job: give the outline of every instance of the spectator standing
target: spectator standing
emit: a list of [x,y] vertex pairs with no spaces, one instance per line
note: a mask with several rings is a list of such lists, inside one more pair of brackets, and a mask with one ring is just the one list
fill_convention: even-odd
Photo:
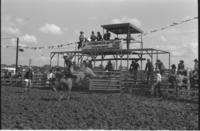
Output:
[[12,74],[9,70],[8,73],[8,78],[11,78]]
[[156,73],[156,83],[154,84],[155,90],[155,94],[156,96],[161,97],[162,95],[160,87],[160,84],[162,79],[161,74],[159,70],[157,70]]
[[171,66],[172,68],[171,72],[172,74],[176,74],[176,68],[175,64],[173,64]]
[[196,58],[194,61],[194,71],[198,71],[199,69],[198,64],[198,60]]
[[103,37],[105,41],[106,40],[110,40],[111,35],[109,31],[107,30]]
[[151,60],[147,59],[146,68],[145,66],[145,71],[147,74],[147,83],[149,83],[149,79],[153,74],[153,66],[152,62],[149,61]]
[[164,72],[165,67],[162,61],[158,60],[157,60],[156,64],[154,65],[156,65],[156,69],[158,69],[158,71],[159,69],[161,76]]
[[136,60],[133,60],[130,66],[130,71],[132,75],[133,73],[133,77],[136,82],[137,79],[137,74],[139,67],[139,65]]
[[93,31],[92,32],[90,38],[92,42],[96,41],[97,37],[95,35]]
[[177,74],[185,75],[184,74],[185,70],[184,61],[182,60],[180,60],[178,66]]
[[57,90],[54,88],[54,84],[56,79],[54,74],[52,70],[53,69],[50,69],[48,74],[47,77],[47,78],[49,82],[49,87],[53,89],[55,91]]
[[101,34],[99,33],[101,32],[97,32],[97,41],[102,41],[102,39],[103,39]]
[[24,78],[26,80],[24,80],[26,84],[25,85],[25,92],[29,90],[27,89],[30,89],[32,86],[33,73],[31,68],[29,68],[26,72]]
[[106,71],[113,71],[113,67],[111,61],[109,60],[105,68]]
[[[175,87],[176,81],[176,68],[175,64],[172,64],[171,67],[171,72],[169,78],[169,82],[171,83],[170,87],[175,88],[177,93],[177,90],[176,85]],[[177,95],[177,94],[176,93],[176,95]]]
[[78,49],[82,47],[82,43],[83,43],[85,39],[84,32],[82,30],[80,33],[78,45]]

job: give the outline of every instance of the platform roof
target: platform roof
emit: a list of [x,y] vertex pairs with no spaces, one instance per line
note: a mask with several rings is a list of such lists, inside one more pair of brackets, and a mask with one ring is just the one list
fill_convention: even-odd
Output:
[[143,31],[137,27],[130,23],[119,23],[121,24],[116,24],[102,25],[101,27],[115,34],[127,34],[128,30],[128,27],[130,29],[130,33],[133,34],[139,33],[143,33]]

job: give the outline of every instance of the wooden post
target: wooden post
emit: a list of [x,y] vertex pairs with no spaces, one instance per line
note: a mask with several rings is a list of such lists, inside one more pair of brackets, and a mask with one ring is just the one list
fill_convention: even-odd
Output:
[[103,54],[101,57],[101,65],[103,65]]
[[117,64],[117,59],[118,57],[116,53],[116,69],[117,71],[118,62]]
[[16,71],[15,73],[19,72],[18,71],[18,56],[19,44],[19,38],[17,36],[17,41],[16,45],[17,43],[16,50],[16,63],[15,67]]
[[153,64],[153,49],[151,52],[151,61]]
[[57,66],[59,66],[59,54],[58,52],[57,59]]
[[169,74],[171,74],[170,67],[171,62],[170,64],[170,58],[171,56],[169,52]]
[[189,68],[187,68],[187,90],[190,90],[191,87],[189,86],[191,85],[190,82],[190,75]]
[[51,54],[53,53],[50,53],[50,68],[52,64]]
[[143,50],[143,45],[142,36],[142,32],[141,35],[141,49],[142,49],[140,53],[141,53],[141,59],[140,57],[141,61],[140,59],[141,63],[141,80],[142,78],[142,67],[143,69],[142,62]]
[[31,65],[32,59],[30,57],[29,62],[29,68]]

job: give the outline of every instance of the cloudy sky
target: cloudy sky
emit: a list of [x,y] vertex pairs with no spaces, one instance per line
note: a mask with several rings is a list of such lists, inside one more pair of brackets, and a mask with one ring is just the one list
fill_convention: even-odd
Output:
[[[1,44],[2,44],[1,51],[1,62],[5,64],[15,64],[15,49],[16,39],[2,39],[5,38],[19,36],[21,46],[47,46],[77,41],[80,30],[84,31],[87,37],[89,37],[92,30],[102,32],[100,25],[123,22],[129,22],[141,28],[145,32],[160,28],[178,21],[198,16],[197,11],[197,0],[1,0]],[[198,31],[198,20],[194,20],[189,22],[172,27],[165,30],[150,34],[144,37],[144,48],[158,48],[172,52],[171,63],[177,64],[180,59],[185,60],[186,66],[191,67],[193,66],[193,61],[198,55],[198,39],[197,35]],[[32,50],[28,49],[19,53],[19,64],[27,65],[30,58],[32,59],[32,64],[42,66],[40,65],[49,64],[49,52],[55,50],[73,50],[75,46],[71,45],[62,49],[54,49]],[[7,45],[14,46],[11,48],[6,48]]]

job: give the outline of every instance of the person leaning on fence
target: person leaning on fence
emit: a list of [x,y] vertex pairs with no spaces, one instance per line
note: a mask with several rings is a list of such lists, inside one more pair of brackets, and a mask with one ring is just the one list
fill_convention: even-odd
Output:
[[170,79],[168,79],[171,84],[171,86],[169,87],[175,88],[176,80],[176,68],[175,64],[172,64],[171,67],[171,72],[169,78]]
[[26,72],[24,76],[25,86],[25,92],[28,91],[28,88],[29,90],[32,86],[33,73],[31,68],[29,68]]
[[47,79],[49,83],[49,88],[52,88],[55,92],[56,90],[54,87],[55,80],[55,76],[52,70],[53,69],[50,69],[48,74]]
[[82,46],[82,44],[84,41],[85,40],[84,33],[82,30],[80,33],[78,45],[78,49],[80,49]]
[[113,67],[113,66],[110,60],[109,60],[105,68],[105,72],[106,70],[108,77],[111,73],[112,72],[109,72],[114,70]]
[[162,61],[158,60],[157,60],[155,64],[156,66],[156,70],[157,68],[160,72],[161,74],[161,76],[164,72],[165,67]]
[[197,73],[199,69],[198,64],[198,60],[196,58],[194,61],[194,71],[197,71]]
[[153,64],[149,61],[151,60],[147,59],[146,68],[145,66],[145,71],[147,75],[147,83],[149,83],[149,80],[153,74]]
[[103,37],[104,40],[110,40],[111,35],[108,30],[107,30]]
[[133,78],[135,81],[136,83],[137,78],[137,74],[139,67],[139,65],[136,60],[133,60],[130,66],[130,71],[132,75],[133,73]]
[[182,60],[180,60],[178,65],[177,74],[185,75],[183,74],[185,74],[185,70],[184,61]]
[[101,32],[97,32],[97,41],[102,41],[103,39],[101,34],[99,33]]
[[194,70],[192,72],[191,77],[196,78],[194,79],[198,79],[199,73],[198,60],[196,58],[194,61]]
[[92,42],[96,41],[97,37],[95,35],[93,31],[92,32],[92,33],[90,37],[90,38]]

